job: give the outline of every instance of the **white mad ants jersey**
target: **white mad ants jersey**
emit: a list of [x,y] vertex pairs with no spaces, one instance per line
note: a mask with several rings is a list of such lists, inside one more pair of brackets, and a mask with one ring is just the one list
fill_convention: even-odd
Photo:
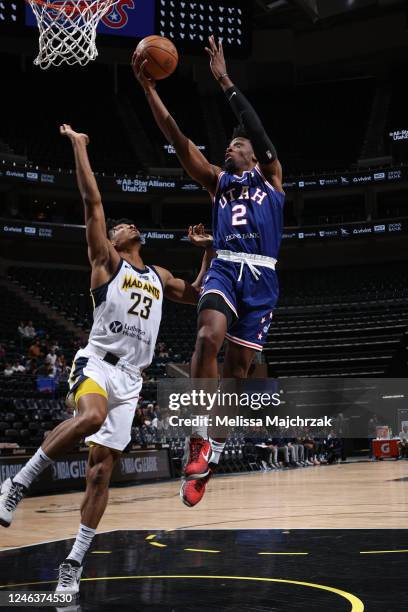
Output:
[[103,351],[110,352],[120,358],[141,369],[146,368],[152,361],[162,315],[163,286],[159,276],[153,267],[147,267],[143,270],[139,270],[121,258],[120,263],[116,272],[109,282],[91,291],[94,307],[94,320],[88,341],[90,346],[94,346]]

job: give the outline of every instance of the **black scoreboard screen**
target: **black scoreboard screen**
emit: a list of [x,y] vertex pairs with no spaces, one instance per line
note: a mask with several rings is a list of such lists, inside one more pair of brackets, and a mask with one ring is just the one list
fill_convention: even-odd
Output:
[[251,15],[250,2],[244,1],[228,0],[217,2],[210,0],[158,0],[156,7],[156,24],[157,33],[170,39],[182,50],[191,52],[198,51],[203,52],[204,47],[208,45],[208,37],[213,34],[217,40],[221,40],[227,56],[248,56],[251,49]]
[[19,25],[24,15],[24,5],[22,5],[21,0],[17,2],[11,2],[8,0],[0,0],[0,25],[11,26]]

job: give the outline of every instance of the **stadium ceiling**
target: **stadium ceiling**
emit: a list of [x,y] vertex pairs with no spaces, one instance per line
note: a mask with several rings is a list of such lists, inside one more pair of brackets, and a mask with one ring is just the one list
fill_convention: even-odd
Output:
[[285,28],[298,31],[315,29],[316,27],[326,27],[341,22],[361,20],[400,10],[406,4],[406,0],[254,0],[254,24],[256,29],[281,29]]

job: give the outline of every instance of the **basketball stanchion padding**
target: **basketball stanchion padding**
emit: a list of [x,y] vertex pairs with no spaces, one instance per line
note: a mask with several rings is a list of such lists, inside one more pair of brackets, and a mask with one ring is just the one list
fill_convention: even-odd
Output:
[[97,57],[98,53],[96,46],[96,29],[100,20],[120,0],[26,0],[30,5],[35,15],[39,30],[39,53],[33,63],[44,69],[48,69],[51,65],[58,66],[65,63],[69,65],[78,64],[83,66]]

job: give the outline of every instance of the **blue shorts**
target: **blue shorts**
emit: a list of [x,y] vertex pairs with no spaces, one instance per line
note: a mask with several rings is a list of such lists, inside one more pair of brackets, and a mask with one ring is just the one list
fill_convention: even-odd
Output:
[[246,264],[240,281],[239,279],[241,264],[218,259],[214,259],[204,279],[200,298],[209,293],[214,293],[222,296],[237,318],[229,327],[226,337],[229,341],[258,351],[262,351],[273,316],[273,310],[276,306],[279,294],[279,289],[277,275],[275,271],[269,268],[258,266],[261,275],[257,281]]

